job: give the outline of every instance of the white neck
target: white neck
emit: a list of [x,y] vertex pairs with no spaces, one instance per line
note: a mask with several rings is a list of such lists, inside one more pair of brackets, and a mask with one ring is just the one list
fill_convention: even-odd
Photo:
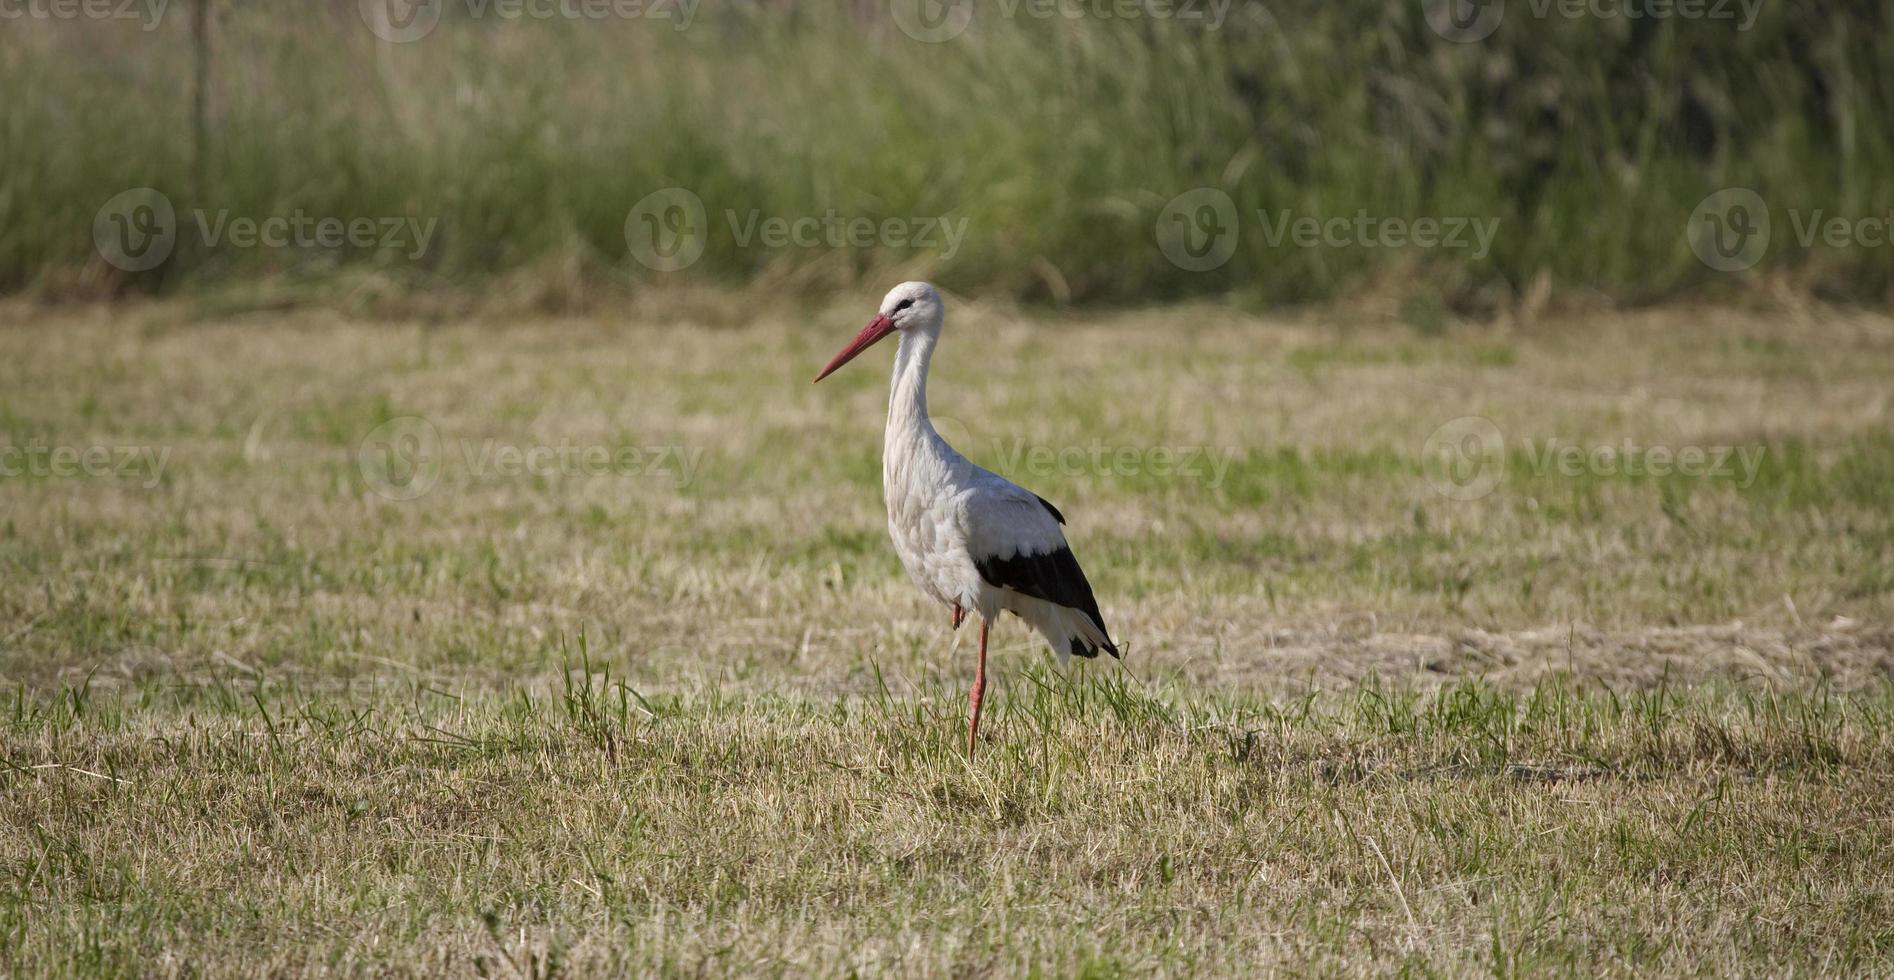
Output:
[[926,384],[930,361],[938,338],[927,330],[916,328],[902,331],[893,369],[886,436],[890,446],[901,440],[913,440],[934,432],[927,407]]

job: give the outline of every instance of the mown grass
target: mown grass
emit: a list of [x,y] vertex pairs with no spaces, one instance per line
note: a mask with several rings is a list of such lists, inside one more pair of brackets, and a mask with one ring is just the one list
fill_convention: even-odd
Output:
[[[817,311],[459,324],[357,321],[323,311],[219,318],[192,304],[9,310],[0,341],[0,445],[168,449],[155,471],[0,476],[0,971],[29,975],[777,973],[1883,975],[1892,965],[1887,808],[1894,711],[1887,378],[1894,352],[1884,317],[1673,311],[1433,333],[1387,315],[1261,320],[1208,307],[1059,321],[956,299],[930,391],[938,422],[964,450],[1056,501],[1128,659],[1061,669],[1013,620],[997,624],[986,742],[972,767],[960,755],[971,638],[915,595],[885,543],[877,458],[887,363],[878,353],[814,388],[807,378],[861,319],[855,303]],[[1759,462],[1729,475],[1567,474],[1539,462],[1545,442],[1616,446],[1741,447]],[[1430,477],[1429,436],[1445,422],[1488,417],[1506,439],[1490,494],[1454,500]],[[487,444],[680,451],[691,471],[509,473],[478,461]],[[442,439],[435,486],[410,500],[384,496],[375,432],[402,416],[423,416]],[[1227,462],[1219,474],[1156,467],[1193,449]]]
[[[216,0],[202,149],[198,144],[190,4],[174,3],[152,31],[138,20],[14,20],[0,61],[0,123],[12,136],[0,148],[0,287],[57,296],[156,291],[211,295],[234,308],[296,304],[425,310],[482,294],[514,309],[583,310],[685,280],[821,296],[856,283],[927,277],[970,292],[1045,302],[1134,302],[1214,294],[1268,305],[1372,295],[1393,297],[1417,324],[1601,296],[1629,304],[1746,283],[1874,304],[1888,299],[1887,246],[1866,238],[1841,248],[1795,242],[1790,213],[1886,223],[1894,145],[1880,122],[1894,113],[1884,4],[1848,3],[1816,19],[1783,5],[1709,5],[1731,17],[1560,16],[1573,5],[1509,3],[1497,32],[1475,45],[1450,42],[1429,28],[1424,3],[1234,3],[1218,23],[1098,14],[1093,4],[1065,5],[1061,17],[1005,16],[1018,5],[980,3],[972,28],[945,44],[908,38],[882,9],[705,1],[691,20],[470,17],[458,3],[427,38],[403,45],[376,41],[354,0],[288,5]],[[428,247],[246,248],[208,243],[193,227],[205,216],[411,217],[438,222]],[[1498,222],[1491,251],[1271,242],[1257,215],[1317,218],[1473,218]],[[158,269],[126,275],[99,261],[91,237],[96,213],[115,193],[152,186],[173,200],[183,227],[177,252]],[[1691,254],[1684,229],[1707,194],[1736,185],[1760,192],[1777,226],[1766,260],[1745,276],[1717,274]],[[736,234],[751,218],[823,216],[949,219],[966,222],[966,243],[766,246]],[[687,187],[708,209],[704,257],[682,273],[655,273],[633,260],[625,240],[628,213],[648,193]],[[1197,187],[1229,194],[1241,233],[1226,265],[1195,273],[1166,260],[1157,229],[1167,201]]]
[[1251,973],[1260,970],[1454,973],[1877,974],[1893,955],[1885,816],[1894,698],[1885,687],[1842,698],[1829,691],[1618,691],[1554,680],[1522,695],[1468,682],[1424,694],[1373,683],[1275,701],[1215,694],[1112,668],[1062,675],[1038,663],[1015,672],[978,765],[959,755],[959,676],[837,700],[699,689],[655,698],[578,666],[562,688],[480,693],[417,682],[318,694],[261,674],[236,674],[106,696],[77,687],[17,697],[4,726],[9,763],[0,923],[10,968],[36,975],[381,971],[553,975],[600,972]]

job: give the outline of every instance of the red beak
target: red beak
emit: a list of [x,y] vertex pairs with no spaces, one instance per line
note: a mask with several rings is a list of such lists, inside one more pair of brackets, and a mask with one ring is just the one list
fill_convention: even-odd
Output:
[[893,322],[887,316],[877,315],[841,352],[837,354],[815,378],[813,382],[819,382],[829,375],[895,330]]

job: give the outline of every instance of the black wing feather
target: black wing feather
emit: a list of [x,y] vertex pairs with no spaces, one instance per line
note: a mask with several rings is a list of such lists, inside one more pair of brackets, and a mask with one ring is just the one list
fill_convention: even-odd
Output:
[[[992,556],[976,559],[976,568],[983,579],[993,586],[1005,588],[1084,613],[1104,635],[1109,636],[1091,586],[1068,546],[1052,552],[1040,554],[1018,554],[1003,558]],[[1073,652],[1083,656],[1096,656],[1096,650],[1081,651],[1075,639]],[[1108,643],[1103,647],[1115,656],[1119,653],[1114,645]]]

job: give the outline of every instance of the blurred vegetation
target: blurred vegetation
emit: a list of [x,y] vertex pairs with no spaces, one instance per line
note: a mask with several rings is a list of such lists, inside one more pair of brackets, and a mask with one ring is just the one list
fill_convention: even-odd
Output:
[[[1036,302],[1137,303],[1211,294],[1266,305],[1388,294],[1418,324],[1560,299],[1638,304],[1709,290],[1785,287],[1833,301],[1887,303],[1894,245],[1800,246],[1785,212],[1880,219],[1893,212],[1894,2],[1856,2],[1812,13],[1784,4],[1698,8],[1724,17],[1560,16],[1559,7],[1510,2],[1496,32],[1475,44],[1442,39],[1419,2],[1233,3],[1221,24],[1101,15],[1027,17],[1018,6],[983,2],[970,29],[944,44],[904,36],[883,7],[704,2],[689,19],[510,19],[455,1],[432,34],[407,44],[378,41],[355,0],[295,4],[214,0],[207,46],[194,43],[192,1],[174,0],[152,30],[137,20],[7,22],[0,63],[0,289],[54,298],[270,287],[273,297],[374,300],[419,291],[507,293],[552,310],[678,282],[752,286],[802,295],[923,275],[958,290]],[[191,230],[196,215],[414,216],[438,221],[428,248],[231,248]],[[1491,251],[1271,243],[1256,216],[1288,210],[1297,216],[1472,217],[1500,221]],[[962,246],[764,247],[732,232],[750,217],[822,216],[966,219]],[[1699,200],[1725,186],[1753,187],[1770,203],[1777,229],[1766,259],[1740,276],[1714,272],[1692,255],[1683,230]],[[174,201],[184,233],[164,265],[130,274],[102,262],[91,241],[95,214],[115,193],[147,185]],[[1167,201],[1197,186],[1226,190],[1243,216],[1235,255],[1211,272],[1188,272],[1164,258],[1154,232]],[[675,185],[692,189],[708,210],[707,250],[684,272],[652,272],[626,246],[626,214],[646,194]]]

